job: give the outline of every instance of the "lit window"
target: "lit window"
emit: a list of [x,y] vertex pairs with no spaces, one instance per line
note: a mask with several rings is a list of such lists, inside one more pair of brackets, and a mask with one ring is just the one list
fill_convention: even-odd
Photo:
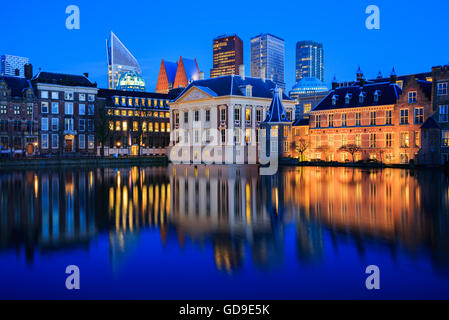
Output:
[[392,123],[392,112],[391,110],[387,110],[386,113],[386,125],[391,125]]
[[440,105],[439,108],[439,122],[448,122],[449,110],[448,105]]
[[401,132],[400,135],[400,146],[404,148],[408,148],[409,146],[409,133],[407,132]]
[[407,124],[409,123],[408,118],[408,109],[401,109],[400,112],[400,124]]

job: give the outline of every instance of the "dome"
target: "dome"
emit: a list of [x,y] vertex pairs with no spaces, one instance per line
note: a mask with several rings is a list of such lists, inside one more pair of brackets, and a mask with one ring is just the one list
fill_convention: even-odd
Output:
[[325,92],[329,90],[323,82],[318,79],[314,77],[306,77],[304,78],[303,78],[295,84],[290,92],[290,96],[295,96],[311,94],[323,92]]
[[141,75],[133,71],[129,71],[127,72],[122,74],[119,79],[117,85],[117,90],[132,91],[145,91],[145,82]]

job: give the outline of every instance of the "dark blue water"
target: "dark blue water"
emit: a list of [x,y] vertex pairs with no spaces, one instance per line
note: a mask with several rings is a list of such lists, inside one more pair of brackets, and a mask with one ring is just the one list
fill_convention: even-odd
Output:
[[[449,179],[441,172],[391,169],[381,170],[364,170],[341,168],[286,168],[275,177],[259,177],[255,167],[206,167],[172,166],[167,168],[148,167],[89,169],[59,169],[19,170],[0,173],[0,298],[123,299],[320,299],[449,298]],[[380,290],[367,290],[365,286],[365,267],[375,264],[380,267]],[[77,265],[80,270],[80,290],[67,291],[65,270],[68,265]]]

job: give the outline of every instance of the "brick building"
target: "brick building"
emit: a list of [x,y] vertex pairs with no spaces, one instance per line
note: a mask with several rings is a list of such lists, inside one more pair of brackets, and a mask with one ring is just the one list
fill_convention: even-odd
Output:
[[[388,82],[374,82],[368,83],[363,79],[363,75],[359,75],[359,81],[348,86],[335,88],[310,112],[310,121],[308,130],[305,123],[295,122],[293,129],[292,142],[302,139],[309,145],[303,157],[308,160],[319,160],[344,162],[353,160],[352,155],[355,161],[373,159],[387,163],[398,163],[407,164],[412,160],[417,163],[421,159],[427,163],[432,160],[422,157],[418,157],[422,144],[422,126],[432,114],[431,101],[432,83],[414,76],[402,77],[401,82],[402,89],[397,83],[397,77],[393,74]],[[298,157],[298,151],[291,147],[286,156]]]
[[38,102],[39,142],[40,154],[50,156],[88,156],[95,155],[96,151],[94,115],[95,117],[95,103],[98,90],[96,83],[92,83],[88,78],[86,73],[84,76],[45,72],[40,72],[31,79]]
[[434,113],[435,111],[434,119],[440,129],[441,134],[440,147],[440,164],[449,163],[449,87],[449,64],[444,66],[432,67],[432,77],[433,81],[432,96],[432,106]]
[[[115,154],[120,155],[166,155],[166,148],[169,144],[170,132],[171,130],[170,123],[168,102],[176,97],[176,95],[156,93],[127,91],[100,89],[98,93],[97,109],[98,111],[97,116],[100,120],[96,122],[97,126],[97,136],[99,139],[99,148],[104,144],[104,151],[106,156]],[[101,117],[104,117],[105,125],[105,133],[101,134]]]
[[36,99],[30,82],[24,78],[5,76],[0,76],[0,157],[18,157],[35,155],[37,151],[38,136],[37,131],[37,125],[38,113]]

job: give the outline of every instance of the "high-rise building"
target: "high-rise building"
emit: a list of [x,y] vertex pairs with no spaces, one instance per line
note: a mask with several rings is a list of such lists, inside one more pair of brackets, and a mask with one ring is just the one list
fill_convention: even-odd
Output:
[[25,77],[25,65],[29,64],[29,58],[5,54],[1,56],[0,63],[0,74],[6,76]]
[[314,77],[324,82],[324,60],[323,45],[320,43],[312,41],[299,41],[296,45],[296,82],[300,81],[302,78],[309,77]]
[[141,69],[137,61],[127,48],[123,44],[113,32],[111,31],[110,39],[106,41],[107,43],[108,70],[108,83],[109,89],[116,89],[118,81],[123,74],[131,71],[141,75]]
[[251,38],[251,76],[253,77],[266,78],[273,81],[281,88],[285,91],[284,72],[284,40],[276,36],[269,34],[261,34]]
[[213,78],[220,76],[231,75],[233,71],[237,76],[239,73],[239,65],[243,64],[243,41],[236,35],[224,35],[218,37],[213,40],[213,68],[210,73],[210,77]]

